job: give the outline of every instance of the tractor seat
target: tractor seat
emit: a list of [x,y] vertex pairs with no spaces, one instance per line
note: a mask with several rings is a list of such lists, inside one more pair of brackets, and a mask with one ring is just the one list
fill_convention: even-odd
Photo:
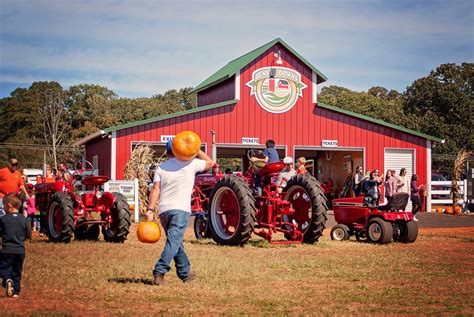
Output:
[[389,203],[385,204],[387,205],[380,206],[377,208],[381,211],[397,211],[401,210],[405,211],[406,207],[408,203],[409,196],[408,193],[398,192],[399,193],[395,193]]
[[262,177],[263,177],[267,176],[271,174],[280,173],[283,169],[285,165],[284,163],[280,162],[275,162],[266,165],[258,171],[258,175]]
[[80,182],[84,185],[102,185],[110,180],[109,179],[109,178],[105,176],[89,176],[85,178]]

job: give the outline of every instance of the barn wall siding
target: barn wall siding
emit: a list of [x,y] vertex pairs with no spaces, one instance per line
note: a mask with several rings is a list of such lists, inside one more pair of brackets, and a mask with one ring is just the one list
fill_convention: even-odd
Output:
[[98,138],[87,143],[86,156],[86,160],[92,163],[93,161],[93,156],[98,155],[98,163],[99,175],[103,175],[111,178],[111,166],[110,162],[111,158],[111,139],[107,137],[104,138]]

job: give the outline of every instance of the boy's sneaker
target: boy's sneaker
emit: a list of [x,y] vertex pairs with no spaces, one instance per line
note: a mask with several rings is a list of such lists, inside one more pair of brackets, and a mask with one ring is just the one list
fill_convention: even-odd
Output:
[[183,283],[187,284],[196,279],[196,275],[197,276],[195,272],[191,271],[188,276],[184,281],[183,279]]
[[413,220],[417,222],[418,221],[419,221],[416,217],[415,215],[413,219]]
[[18,294],[15,294],[11,297],[16,298],[20,297],[19,296]]
[[14,296],[13,281],[10,279],[9,278],[6,282],[6,296],[8,297],[12,297]]
[[161,285],[165,284],[165,282],[164,275],[160,274],[159,275],[155,275],[153,280],[153,284],[158,286]]

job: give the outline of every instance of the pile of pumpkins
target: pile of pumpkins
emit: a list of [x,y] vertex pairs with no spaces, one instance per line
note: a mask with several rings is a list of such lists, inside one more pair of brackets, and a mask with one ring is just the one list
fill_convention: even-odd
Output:
[[443,212],[447,214],[456,214],[458,215],[462,213],[462,207],[460,206],[454,206],[456,207],[448,206],[443,206],[445,207],[440,206],[435,209],[437,213],[443,213]]

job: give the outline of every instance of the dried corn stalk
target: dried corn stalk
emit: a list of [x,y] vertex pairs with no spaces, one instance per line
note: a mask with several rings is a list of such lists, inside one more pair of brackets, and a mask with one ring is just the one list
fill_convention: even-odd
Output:
[[132,180],[136,178],[138,179],[139,187],[139,211],[141,214],[145,214],[148,203],[148,184],[151,180],[149,179],[153,176],[149,174],[149,168],[153,163],[153,157],[154,151],[150,146],[146,145],[142,145],[138,144],[134,149],[131,154],[131,156],[125,167],[125,179]]
[[461,179],[461,174],[467,160],[472,154],[472,153],[466,150],[461,150],[458,154],[455,160],[454,165],[452,185],[452,189],[451,189],[453,200],[453,207],[457,206],[459,201],[462,197],[462,195],[459,184],[458,183]]

